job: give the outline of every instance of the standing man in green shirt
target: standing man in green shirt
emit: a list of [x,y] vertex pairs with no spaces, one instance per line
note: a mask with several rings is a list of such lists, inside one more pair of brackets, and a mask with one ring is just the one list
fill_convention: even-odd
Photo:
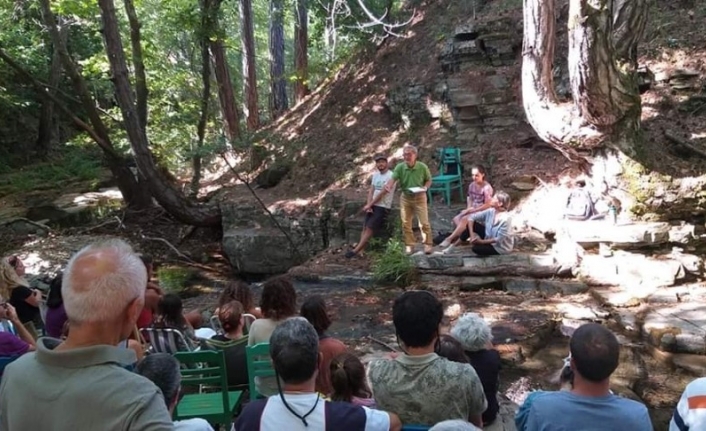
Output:
[[421,228],[425,254],[429,254],[433,251],[432,234],[428,214],[427,196],[426,191],[431,186],[432,180],[431,174],[427,165],[417,160],[418,151],[415,146],[407,144],[403,148],[404,162],[397,165],[392,173],[392,177],[385,187],[388,192],[392,192],[396,184],[399,183],[399,187],[402,192],[400,201],[402,225],[407,254],[411,254],[416,241],[412,229],[413,217],[417,218]]

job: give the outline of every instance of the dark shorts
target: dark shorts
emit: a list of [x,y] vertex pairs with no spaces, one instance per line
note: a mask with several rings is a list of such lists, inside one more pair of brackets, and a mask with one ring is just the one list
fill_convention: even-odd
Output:
[[373,232],[378,233],[382,231],[386,226],[387,221],[390,209],[378,206],[372,206],[372,212],[366,213],[366,217],[364,223],[365,227],[371,229]]
[[[476,235],[483,239],[485,238],[485,227],[482,223],[476,222],[474,222],[473,226],[473,230]],[[459,238],[463,241],[468,241],[470,238],[470,234],[468,230],[469,229],[464,229]]]

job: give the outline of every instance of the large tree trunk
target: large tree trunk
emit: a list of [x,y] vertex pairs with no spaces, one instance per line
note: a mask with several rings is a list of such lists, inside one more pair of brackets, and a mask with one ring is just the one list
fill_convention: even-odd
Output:
[[[528,120],[540,137],[574,160],[579,160],[581,152],[611,145],[629,155],[634,153],[634,141],[625,138],[639,129],[640,100],[634,68],[627,67],[614,48],[614,27],[621,28],[626,36],[619,37],[620,42],[630,46],[621,48],[625,52],[633,53],[644,29],[645,2],[640,0],[623,4],[617,12],[625,18],[617,17],[614,25],[613,0],[571,0],[569,23],[569,66],[573,104],[559,104],[556,97],[552,73],[555,47],[555,2],[551,0],[524,0],[524,41],[522,75],[523,102]],[[638,27],[630,29],[626,20]]]
[[94,140],[103,151],[106,163],[111,171],[128,207],[136,209],[147,208],[153,204],[149,190],[139,184],[135,176],[127,165],[125,158],[116,151],[112,144],[108,130],[101,118],[93,98],[85,82],[61,37],[54,14],[51,9],[49,0],[39,0],[43,18],[46,25],[55,50],[57,50],[64,69],[71,81],[78,97],[90,121],[93,131]]
[[120,107],[130,143],[133,150],[139,171],[144,176],[153,195],[157,200],[172,216],[185,223],[200,226],[216,226],[221,224],[220,210],[217,205],[206,205],[196,204],[189,200],[161,176],[150,152],[146,132],[139,123],[130,82],[113,0],[99,0],[103,25],[103,32],[118,103]]
[[252,6],[251,0],[239,0],[240,9],[242,40],[242,49],[243,53],[242,57],[243,75],[243,96],[245,99],[243,106],[244,113],[248,130],[256,130],[259,126],[259,114],[256,69],[255,49],[253,23]]
[[271,86],[270,107],[272,119],[276,119],[287,110],[288,106],[286,87],[284,37],[283,19],[284,12],[283,8],[284,4],[283,0],[270,0],[270,29],[269,40],[270,62],[270,74]]
[[225,122],[226,135],[230,142],[236,142],[240,137],[240,127],[236,101],[224,44],[222,40],[216,40],[210,42],[210,47],[213,59],[215,76],[218,87],[218,93],[221,109]]
[[308,57],[307,53],[308,43],[308,17],[307,0],[296,0],[295,15],[295,24],[294,49],[296,77],[295,86],[295,97],[296,102],[300,102],[309,92],[308,85]]
[[149,94],[146,77],[141,45],[141,35],[140,31],[141,25],[137,17],[134,5],[132,0],[124,0],[124,3],[130,26],[130,35],[132,55],[135,79],[136,108],[139,122],[142,128],[146,129],[147,125],[148,111],[148,98]]

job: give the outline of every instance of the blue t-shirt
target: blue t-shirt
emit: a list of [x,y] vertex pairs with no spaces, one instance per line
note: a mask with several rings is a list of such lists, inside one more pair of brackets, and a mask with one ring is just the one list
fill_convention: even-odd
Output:
[[603,397],[588,397],[576,395],[567,391],[547,392],[540,391],[531,393],[518,412],[515,419],[518,431],[654,431],[646,406],[638,402],[611,394]]

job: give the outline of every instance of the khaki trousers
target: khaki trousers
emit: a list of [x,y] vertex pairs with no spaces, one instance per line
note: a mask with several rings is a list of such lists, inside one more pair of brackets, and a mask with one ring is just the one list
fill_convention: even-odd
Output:
[[400,203],[401,209],[401,219],[405,245],[409,246],[413,246],[416,242],[412,227],[413,218],[416,216],[422,232],[422,240],[425,245],[433,245],[433,238],[428,215],[427,196],[425,192],[412,195],[402,194]]

